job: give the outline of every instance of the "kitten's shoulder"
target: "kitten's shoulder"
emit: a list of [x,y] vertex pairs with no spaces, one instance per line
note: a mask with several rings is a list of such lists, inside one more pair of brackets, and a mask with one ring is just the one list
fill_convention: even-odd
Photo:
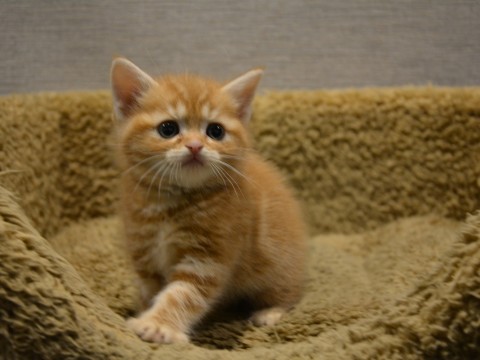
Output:
[[284,187],[286,181],[284,176],[277,166],[272,162],[266,159],[256,152],[253,151],[248,153],[245,160],[245,170],[249,176],[253,178],[255,182],[259,183],[263,187],[271,185],[275,187],[279,186]]

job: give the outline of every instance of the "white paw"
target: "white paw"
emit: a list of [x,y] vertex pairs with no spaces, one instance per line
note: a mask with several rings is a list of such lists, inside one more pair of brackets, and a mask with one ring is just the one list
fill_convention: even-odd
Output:
[[250,319],[257,326],[272,326],[279,322],[281,318],[285,313],[284,309],[276,307],[272,308],[269,308],[258,311],[253,314]]
[[131,318],[127,320],[127,326],[137,334],[142,340],[147,341],[154,342],[162,344],[173,343],[184,343],[189,341],[188,336],[184,333],[159,323],[150,317]]

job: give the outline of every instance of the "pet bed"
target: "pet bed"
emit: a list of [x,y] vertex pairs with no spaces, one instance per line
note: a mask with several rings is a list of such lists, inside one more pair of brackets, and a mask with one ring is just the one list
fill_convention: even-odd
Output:
[[480,105],[480,89],[472,88],[414,87],[410,88],[327,91],[269,92],[257,97],[251,126],[257,150],[283,170],[302,202],[310,230],[307,290],[303,299],[277,326],[256,328],[242,317],[219,315],[219,320],[200,323],[190,344],[160,345],[143,342],[125,326],[124,318],[134,313],[136,293],[128,260],[123,249],[116,210],[118,172],[113,157],[111,98],[107,92],[51,93],[0,97],[0,357],[15,359],[430,359],[480,358],[480,212]]

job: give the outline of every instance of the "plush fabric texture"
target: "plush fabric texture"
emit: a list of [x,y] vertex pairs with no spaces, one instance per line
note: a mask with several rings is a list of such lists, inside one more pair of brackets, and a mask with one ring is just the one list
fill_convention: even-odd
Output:
[[159,345],[142,342],[124,325],[124,318],[134,313],[136,294],[127,254],[123,250],[116,210],[118,172],[112,154],[110,98],[106,92],[22,95],[0,98],[0,356],[4,358],[173,359],[281,359],[304,358],[346,359],[460,359],[480,357],[480,211],[480,142],[480,89],[426,88],[375,89],[305,92],[271,92],[258,97],[251,126],[258,150],[282,169],[302,200],[311,231],[307,289],[302,302],[275,327],[256,328],[230,308],[217,312],[199,325],[190,345]]

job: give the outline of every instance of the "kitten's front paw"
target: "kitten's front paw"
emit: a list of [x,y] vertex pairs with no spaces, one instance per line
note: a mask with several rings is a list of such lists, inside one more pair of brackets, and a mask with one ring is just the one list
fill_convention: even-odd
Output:
[[274,308],[269,308],[258,311],[253,314],[250,319],[256,326],[272,326],[279,322],[281,318],[285,313],[284,309],[276,307],[272,307]]
[[142,340],[147,341],[154,342],[162,344],[171,343],[184,343],[189,341],[188,336],[182,332],[173,329],[158,322],[150,317],[140,317],[138,318],[131,318],[127,320],[127,326],[137,334]]

